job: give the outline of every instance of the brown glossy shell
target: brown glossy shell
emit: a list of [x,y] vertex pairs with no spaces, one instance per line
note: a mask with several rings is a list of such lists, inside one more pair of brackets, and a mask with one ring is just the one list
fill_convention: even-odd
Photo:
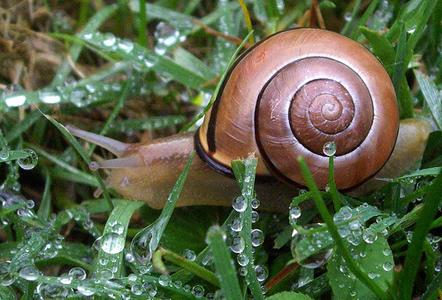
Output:
[[304,185],[297,161],[297,156],[304,156],[319,186],[323,187],[327,184],[328,168],[328,158],[323,152],[324,143],[332,142],[336,144],[335,171],[337,188],[346,189],[357,186],[375,174],[385,164],[393,149],[399,128],[399,117],[394,90],[390,78],[378,60],[360,44],[336,33],[317,29],[294,29],[278,33],[259,43],[240,58],[230,72],[217,99],[196,136],[196,143],[201,156],[215,168],[228,174],[231,160],[245,157],[254,152],[259,157],[258,175],[273,175],[294,184]]

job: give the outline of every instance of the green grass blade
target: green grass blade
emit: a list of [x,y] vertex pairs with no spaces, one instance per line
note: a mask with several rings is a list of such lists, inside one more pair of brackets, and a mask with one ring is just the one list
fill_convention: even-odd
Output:
[[435,121],[438,126],[439,130],[442,130],[442,106],[441,95],[433,81],[432,81],[426,76],[421,72],[419,70],[415,70],[414,73],[418,82],[420,88],[426,102],[432,114]]
[[423,200],[424,206],[421,214],[417,222],[412,238],[411,243],[408,248],[403,270],[403,272],[400,277],[399,288],[398,290],[400,299],[411,299],[415,279],[420,262],[420,259],[422,255],[423,244],[432,222],[438,210],[438,206],[442,199],[442,174],[441,172],[431,184],[431,186]]
[[350,36],[354,26],[355,28],[356,20],[356,16],[360,8],[362,0],[356,0],[353,7],[353,11],[352,9],[350,20],[346,22],[346,23],[341,31],[341,34],[348,36]]
[[[116,12],[119,6],[115,5],[109,5],[103,8],[90,19],[88,23],[85,27],[78,35],[79,36],[89,33],[95,32],[101,25],[105,21]],[[70,71],[70,64],[68,60],[65,60],[60,67],[55,76],[51,84],[54,87],[62,84]],[[70,59],[75,62],[78,58],[80,54],[82,48],[82,44],[74,44],[69,51]]]
[[413,105],[407,81],[405,75],[407,68],[409,60],[411,56],[407,47],[407,34],[404,24],[401,28],[400,38],[397,46],[392,77],[393,85],[394,85],[399,106],[401,118],[411,118],[414,114],[413,109]]
[[146,31],[147,23],[146,4],[146,0],[139,0],[139,4],[138,27],[138,44],[144,47],[148,47],[147,38],[147,29]]
[[243,161],[232,161],[232,168],[236,178],[241,188],[241,192],[242,196],[246,202],[246,210],[240,214],[240,218],[243,225],[240,235],[244,241],[245,246],[243,254],[247,256],[249,260],[249,262],[246,267],[247,270],[246,279],[249,288],[252,294],[255,299],[264,299],[262,288],[258,280],[255,268],[253,250],[251,239],[252,224],[251,219],[252,207],[251,203],[253,199],[254,195],[255,171],[256,173],[257,159],[250,157]]
[[148,72],[152,70],[157,72],[181,83],[188,87],[197,89],[208,80],[207,79],[178,64],[174,61],[166,56],[157,54],[153,51],[127,40],[123,40],[114,36],[111,33],[105,34],[97,32],[81,36],[82,39],[90,45],[93,50],[97,51],[97,54],[105,57],[106,59],[111,60],[115,57],[126,62],[131,62],[136,69],[141,72]]
[[44,169],[45,171],[45,185],[44,190],[38,211],[37,215],[43,220],[47,221],[51,213],[51,186],[52,182],[50,174],[48,170],[49,169]]
[[6,141],[10,142],[14,140],[20,136],[30,128],[36,122],[41,118],[41,114],[38,110],[34,110],[27,114],[25,118],[11,129],[8,132],[5,137]]
[[439,272],[433,279],[427,288],[426,292],[422,296],[422,300],[427,300],[436,299],[438,291],[440,293],[442,285],[442,272]]
[[[194,155],[192,152],[189,159],[170,193],[163,209],[162,210],[160,215],[156,221],[137,233],[133,239],[130,247],[131,251],[140,263],[145,263],[149,261],[156,250],[167,225],[171,217],[182,190],[192,163]],[[142,243],[147,245],[147,247],[142,249],[144,256],[137,255],[137,242],[145,239],[147,241]]]
[[381,299],[388,299],[387,295],[382,290],[375,282],[371,280],[368,276],[357,264],[353,259],[348,249],[345,245],[329,212],[314,181],[313,177],[305,161],[301,156],[298,160],[301,170],[303,176],[307,186],[312,193],[313,199],[318,210],[322,218],[326,224],[330,233],[332,236],[339,251],[345,260],[349,268],[355,276],[371,290],[375,295]]
[[[42,113],[62,134],[73,148],[74,148],[83,160],[87,165],[90,165],[91,161],[86,153],[78,142],[63,125],[58,122],[50,116],[43,113]],[[110,208],[114,207],[111,201],[106,187],[103,181],[100,176],[96,173],[95,172],[95,177],[99,184],[105,198],[108,202]]]
[[223,230],[218,226],[212,226],[208,231],[206,240],[213,255],[216,268],[218,275],[219,273],[221,287],[223,292],[223,296],[228,300],[234,300],[241,299],[242,297],[238,279],[236,273],[233,262],[230,255],[230,252],[225,243],[225,234]]
[[107,220],[102,237],[99,238],[99,252],[94,267],[95,271],[94,273],[97,278],[101,277],[103,273],[111,271],[113,275],[113,278],[119,278],[123,269],[123,256],[128,224],[130,223],[131,215],[145,203],[137,201],[117,201],[112,212]]

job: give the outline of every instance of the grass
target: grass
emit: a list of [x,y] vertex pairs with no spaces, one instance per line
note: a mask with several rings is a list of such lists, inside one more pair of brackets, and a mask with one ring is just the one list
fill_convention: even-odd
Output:
[[[442,53],[442,1],[424,0],[398,1],[331,1],[227,0],[223,1],[125,0],[106,2],[93,0],[69,1],[47,1],[33,5],[25,1],[10,1],[11,6],[3,8],[5,20],[1,22],[0,125],[0,299],[202,299],[377,299],[437,299],[441,297],[442,159]],[[320,26],[323,22],[327,28],[358,41],[371,50],[385,67],[394,85],[402,118],[425,118],[431,120],[434,128],[418,166],[367,195],[355,197],[335,187],[334,156],[329,159],[328,189],[320,192],[302,156],[298,161],[308,187],[292,199],[286,199],[294,213],[298,207],[302,213],[289,216],[289,205],[285,213],[256,210],[255,175],[258,160],[253,156],[231,162],[239,192],[231,197],[242,203],[244,209],[225,207],[177,207],[182,192],[193,178],[187,178],[194,155],[184,164],[181,174],[168,196],[154,195],[167,203],[162,210],[154,210],[142,202],[125,199],[106,185],[107,171],[91,172],[89,162],[110,158],[108,152],[75,139],[64,126],[70,124],[126,142],[146,141],[180,132],[195,130],[215,100],[235,59],[252,44],[277,31],[297,26]]]

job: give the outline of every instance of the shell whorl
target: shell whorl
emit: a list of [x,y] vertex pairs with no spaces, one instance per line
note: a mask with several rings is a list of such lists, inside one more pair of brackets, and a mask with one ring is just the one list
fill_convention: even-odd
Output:
[[261,42],[243,55],[231,70],[215,103],[197,134],[197,143],[205,159],[217,169],[228,172],[231,160],[245,157],[254,151],[259,159],[257,174],[265,176],[271,174],[296,185],[305,185],[296,160],[299,155],[304,156],[319,186],[323,187],[327,184],[328,158],[323,152],[323,145],[328,142],[334,142],[336,146],[335,171],[337,188],[348,189],[360,184],[375,174],[385,163],[393,150],[399,126],[399,116],[393,87],[390,78],[378,60],[361,45],[336,33],[315,29],[295,29],[278,33]]

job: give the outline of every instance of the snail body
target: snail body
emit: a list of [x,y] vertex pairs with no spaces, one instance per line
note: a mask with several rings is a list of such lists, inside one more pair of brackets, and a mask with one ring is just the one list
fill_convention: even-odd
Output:
[[[196,149],[198,156],[194,160],[178,205],[230,205],[232,197],[239,191],[231,175],[230,161],[254,154],[258,158],[256,190],[264,209],[287,207],[285,201],[297,193],[298,187],[305,185],[296,161],[298,156],[304,156],[319,186],[326,187],[328,172],[328,157],[322,148],[331,142],[334,146],[336,183],[339,189],[354,189],[373,177],[386,164],[397,172],[407,171],[396,167],[398,159],[408,156],[409,162],[421,158],[425,141],[429,133],[429,127],[425,121],[415,120],[399,124],[399,113],[391,80],[379,61],[363,46],[336,33],[317,29],[294,29],[278,33],[259,43],[240,57],[229,73],[213,106],[206,116],[203,124],[195,133],[179,134],[147,144],[129,145],[73,128],[69,130],[77,136],[104,147],[120,158],[96,163],[95,168],[113,168],[107,180],[109,185],[128,198],[143,200],[155,208],[161,208],[190,154]],[[402,151],[399,156],[394,153],[395,143],[397,151]]]

